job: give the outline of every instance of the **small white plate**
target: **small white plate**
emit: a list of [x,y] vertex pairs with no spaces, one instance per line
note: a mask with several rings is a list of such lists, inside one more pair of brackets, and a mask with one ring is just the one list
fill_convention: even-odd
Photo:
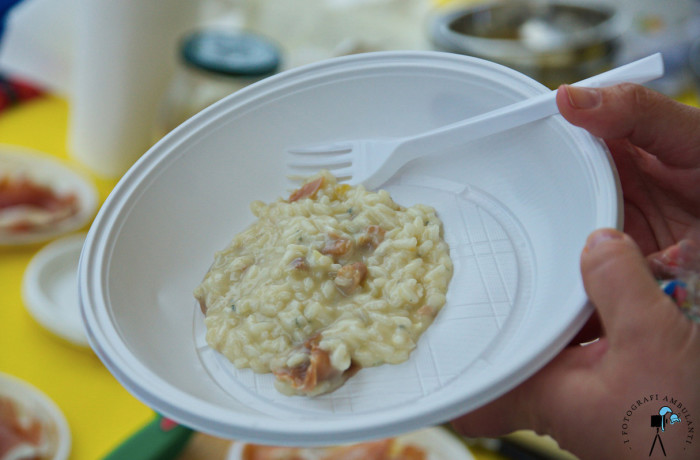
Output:
[[0,372],[0,398],[8,398],[23,412],[39,419],[47,431],[51,457],[44,457],[50,460],[67,460],[71,450],[71,435],[69,426],[62,412],[54,402],[38,389],[24,381],[13,376]]
[[[427,460],[474,460],[473,456],[466,446],[458,439],[443,428],[435,427],[424,429],[396,437],[399,446],[412,445],[423,449],[427,454]],[[245,460],[242,455],[245,447],[248,443],[234,442],[228,452],[227,460]]]
[[85,234],[81,233],[61,238],[50,243],[39,251],[31,260],[24,274],[22,286],[22,296],[25,306],[36,320],[47,329],[71,343],[85,347],[89,347],[80,314],[80,310],[77,287],[77,273],[80,254],[85,238]]
[[81,228],[94,216],[98,203],[98,197],[94,185],[84,176],[53,157],[31,150],[9,145],[0,146],[0,178],[22,174],[38,184],[49,186],[60,194],[74,193],[78,201],[78,209],[77,213],[52,225],[21,233],[0,231],[0,246],[10,246],[40,243]]

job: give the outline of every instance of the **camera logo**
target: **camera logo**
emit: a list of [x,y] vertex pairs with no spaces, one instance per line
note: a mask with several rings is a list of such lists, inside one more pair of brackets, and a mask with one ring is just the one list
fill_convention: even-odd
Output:
[[694,438],[695,428],[694,408],[690,407],[674,396],[654,393],[642,397],[628,405],[620,424],[623,445],[636,458],[642,458],[646,456],[650,458],[689,458]]
[[671,408],[667,406],[664,406],[659,409],[658,415],[651,415],[651,427],[656,429],[656,433],[649,454],[650,457],[655,450],[657,441],[665,457],[666,453],[659,431],[664,432],[667,425],[671,425],[682,422],[679,415],[674,413]]

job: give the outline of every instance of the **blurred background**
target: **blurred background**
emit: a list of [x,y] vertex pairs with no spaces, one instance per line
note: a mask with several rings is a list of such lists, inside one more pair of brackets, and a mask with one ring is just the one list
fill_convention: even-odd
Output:
[[[457,0],[1,0],[0,5],[0,152],[20,147],[36,151],[84,175],[95,188],[101,202],[123,174],[149,147],[198,111],[236,91],[279,72],[330,58],[358,53],[392,50],[435,50],[481,57],[515,68],[552,89],[661,50],[667,74],[650,86],[687,104],[697,105],[700,92],[700,0],[499,1]],[[21,288],[29,264],[51,240],[28,245],[0,245],[0,372],[20,379],[47,395],[64,414],[73,437],[67,458],[78,460],[104,458],[125,440],[134,439],[161,450],[137,449],[142,457],[129,450],[109,458],[224,458],[231,442],[189,432],[163,430],[163,421],[123,390],[88,348],[65,340],[35,317]],[[476,458],[573,458],[550,440],[527,432],[496,440],[464,440]],[[0,154],[0,184],[8,170]],[[0,460],[4,454],[0,435]]]
[[391,50],[437,50],[481,57],[512,67],[553,88],[562,83],[577,81],[606,69],[658,51],[663,51],[667,75],[652,86],[671,96],[696,103],[698,87],[698,38],[700,34],[700,0],[613,0],[553,2],[546,0],[517,1],[443,0],[163,0],[113,2],[108,0],[5,0],[5,14],[5,29],[0,48],[0,71],[71,101],[68,140],[70,153],[101,175],[118,178],[149,145],[193,114],[231,92],[275,73],[328,58],[363,52]]

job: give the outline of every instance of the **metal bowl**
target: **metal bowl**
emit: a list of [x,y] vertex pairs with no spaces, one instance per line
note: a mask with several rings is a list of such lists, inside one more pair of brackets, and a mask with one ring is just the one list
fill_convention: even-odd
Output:
[[434,45],[438,50],[470,55],[500,63],[526,74],[548,86],[555,87],[561,83],[577,81],[605,70],[613,65],[620,43],[620,37],[625,28],[623,17],[618,10],[608,5],[589,5],[534,1],[509,1],[483,4],[444,12],[436,15],[431,24],[430,35]]

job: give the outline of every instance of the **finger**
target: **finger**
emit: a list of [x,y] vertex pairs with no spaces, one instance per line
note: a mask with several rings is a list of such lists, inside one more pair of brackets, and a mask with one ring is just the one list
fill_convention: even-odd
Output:
[[660,251],[647,255],[647,259],[654,275],[658,279],[664,279],[681,278],[691,273],[700,273],[700,234],[696,231],[691,231],[688,236],[677,243],[667,247]]
[[533,408],[529,407],[529,399],[526,388],[521,386],[514,389],[497,399],[479,408],[452,421],[453,428],[459,433],[468,437],[498,437],[520,429],[535,429],[530,417]]
[[700,110],[680,103],[640,85],[623,84],[611,87],[596,89],[562,85],[557,91],[557,102],[560,113],[571,123],[587,130],[596,136],[606,139],[628,139],[633,144],[656,156],[661,161],[671,166],[682,167],[691,167],[700,166],[700,155],[697,155],[697,147],[700,143]]
[[647,255],[647,260],[649,261],[650,267],[654,275],[658,279],[671,279],[676,277],[681,266],[680,246],[679,244],[675,244],[660,251]]
[[589,237],[581,258],[581,269],[584,285],[590,300],[596,306],[611,347],[628,346],[633,343],[645,343],[651,346],[657,340],[665,339],[678,332],[684,317],[667,296],[662,292],[653,276],[648,263],[633,240],[628,236],[616,230],[603,228],[592,233]]

